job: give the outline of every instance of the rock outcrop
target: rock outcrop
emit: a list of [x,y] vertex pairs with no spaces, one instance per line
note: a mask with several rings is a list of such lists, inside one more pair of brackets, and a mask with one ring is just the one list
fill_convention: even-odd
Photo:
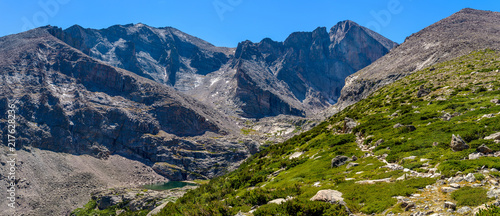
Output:
[[456,135],[456,137],[453,133],[451,141],[450,146],[453,151],[461,151],[469,148],[469,145],[464,141],[460,135]]
[[52,32],[55,36],[91,57],[105,62],[110,65],[124,69],[163,84],[167,84],[181,90],[188,90],[194,88],[196,80],[207,74],[218,70],[227,63],[234,49],[222,47],[217,47],[207,42],[171,27],[155,28],[139,23],[138,24],[116,25],[103,29],[90,29],[75,25],[67,29]]
[[338,203],[343,202],[342,193],[338,191],[328,189],[330,190],[321,190],[316,193],[310,200],[313,201],[319,201],[333,203]]
[[[267,38],[258,43],[247,41],[240,43],[236,50],[232,65],[237,72],[236,77],[245,76],[247,80],[251,80],[255,82],[250,89],[261,89],[272,96],[266,96],[279,98],[290,107],[285,114],[311,114],[321,110],[336,102],[344,83],[344,78],[368,65],[387,53],[397,44],[381,36],[374,32],[351,21],[343,21],[331,28],[329,32],[324,28],[318,28],[312,32],[294,32],[283,42],[277,42]],[[242,101],[248,106],[244,112],[247,117],[261,117],[261,113],[253,112],[256,108],[264,106],[269,102],[261,100],[259,94],[254,94],[255,98],[245,98],[240,92],[246,87],[238,83],[236,93],[232,95],[234,101]],[[266,112],[267,115],[272,115],[272,112]],[[303,111],[298,113],[294,109]]]
[[339,155],[334,158],[333,158],[331,162],[331,166],[332,168],[341,166],[345,164],[347,162],[351,160],[349,157],[341,155]]
[[499,141],[500,143],[500,132],[496,133],[495,133],[488,136],[483,139],[489,140],[493,140],[493,141],[498,143]]
[[483,144],[476,149],[478,153],[479,152],[484,154],[488,154],[493,152],[493,150],[489,148],[489,147],[484,144]]
[[[19,34],[0,38],[0,93],[0,111],[5,113],[9,100],[16,102],[19,126],[24,130],[19,130],[17,136],[23,146],[32,147],[73,154],[88,154],[104,159],[111,154],[119,154],[152,164],[161,162],[178,166],[186,171],[185,178],[189,179],[202,177],[209,178],[224,172],[225,167],[234,166],[250,155],[246,145],[233,139],[212,139],[208,136],[224,136],[238,133],[238,128],[233,121],[210,107],[203,104],[168,87],[125,70],[106,65],[65,44],[53,36],[60,29],[50,27],[46,27]],[[0,128],[6,128],[6,122],[0,122]]]

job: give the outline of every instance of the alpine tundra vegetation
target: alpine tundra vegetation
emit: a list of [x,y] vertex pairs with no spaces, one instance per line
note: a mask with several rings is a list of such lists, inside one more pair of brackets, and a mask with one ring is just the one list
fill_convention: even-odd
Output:
[[[492,50],[479,50],[466,55],[419,71],[377,91],[367,98],[349,107],[310,130],[279,144],[271,146],[252,156],[234,172],[216,178],[194,190],[189,191],[174,203],[168,203],[159,215],[231,215],[251,213],[255,215],[346,215],[350,213],[381,214],[412,212],[435,213],[446,212],[446,202],[452,202],[457,210],[465,206],[478,213],[485,205],[497,205],[500,162],[500,136],[500,102],[500,52]],[[335,200],[311,201],[314,195],[324,190],[335,190],[340,192],[343,201]],[[470,147],[459,151],[452,150],[452,139],[455,135],[461,138]],[[349,160],[332,168],[333,159],[340,155],[346,156]],[[357,122],[351,130],[345,130],[351,120]],[[480,214],[486,215],[497,210],[493,208]],[[301,152],[300,156],[291,158],[296,152]],[[280,198],[281,202],[272,202]]]

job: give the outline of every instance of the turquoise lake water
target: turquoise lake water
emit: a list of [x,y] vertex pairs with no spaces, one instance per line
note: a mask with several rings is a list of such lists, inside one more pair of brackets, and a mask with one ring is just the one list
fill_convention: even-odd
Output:
[[186,186],[195,186],[196,184],[184,182],[176,181],[170,181],[166,183],[154,184],[146,185],[142,186],[147,189],[154,190],[167,190],[176,188],[180,188]]

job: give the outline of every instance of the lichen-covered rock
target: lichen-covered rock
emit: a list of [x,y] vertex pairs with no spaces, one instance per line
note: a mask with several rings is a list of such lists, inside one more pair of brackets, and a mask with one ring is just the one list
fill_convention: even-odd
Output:
[[489,148],[489,147],[484,144],[483,144],[476,149],[476,150],[481,153],[486,154],[492,153],[493,151],[493,150]]
[[490,198],[495,198],[495,199],[499,198],[500,193],[500,189],[492,189],[487,192],[487,197]]
[[429,89],[424,87],[424,85],[421,85],[419,88],[418,93],[417,91],[417,96],[418,98],[423,97],[429,94],[432,91]]
[[358,166],[360,165],[357,163],[352,163],[352,162],[348,164],[346,168],[347,169]]
[[[236,92],[227,97],[232,101],[242,104],[241,108],[245,117],[259,117],[281,114],[303,115],[316,112],[335,103],[340,94],[344,81],[347,76],[368,65],[385,54],[394,47],[395,43],[366,28],[362,27],[351,21],[344,21],[338,23],[328,31],[325,27],[320,27],[311,32],[294,32],[283,42],[277,42],[267,38],[257,43],[246,41],[239,43],[236,49],[231,67],[236,71]],[[220,93],[214,97],[222,97]],[[366,53],[362,50],[371,50]]]
[[111,195],[107,195],[109,196],[104,196],[99,198],[97,201],[97,205],[100,210],[102,210],[118,204],[122,202],[123,200],[121,196]]
[[472,153],[468,155],[468,159],[470,160],[474,160],[484,156],[484,154],[479,152],[474,152],[476,153]]
[[442,187],[441,190],[441,192],[446,193],[450,193],[458,189],[451,187]]
[[331,164],[331,168],[338,167],[343,165],[347,162],[350,161],[350,158],[346,156],[340,155],[332,159]]
[[456,204],[452,202],[448,201],[447,200],[444,204],[444,208],[447,209],[451,209],[455,210],[456,208]]
[[450,146],[453,151],[461,151],[469,148],[469,145],[459,136],[461,135],[456,135],[456,137],[453,133],[452,138],[450,145]]
[[476,181],[476,179],[474,175],[475,174],[470,173],[468,174],[463,178],[466,180],[466,181],[471,183]]
[[493,134],[492,134],[484,138],[484,139],[491,140],[500,140],[500,132],[498,132]]
[[329,189],[327,190],[321,190],[316,193],[310,200],[313,201],[320,201],[332,203],[338,203],[343,201],[342,194],[341,192],[334,190]]
[[346,117],[344,121],[343,132],[346,133],[351,133],[352,131],[358,124],[354,119]]

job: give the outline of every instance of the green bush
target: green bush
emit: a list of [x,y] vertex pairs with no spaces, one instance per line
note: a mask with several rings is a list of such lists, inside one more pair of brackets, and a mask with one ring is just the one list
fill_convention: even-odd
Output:
[[500,176],[500,172],[498,171],[494,171],[496,172],[490,172],[489,175],[499,178]]
[[483,174],[479,173],[478,174],[474,174],[474,175],[476,179],[476,180],[481,181],[485,179],[485,176]]
[[465,186],[451,193],[451,198],[457,201],[457,205],[460,206],[477,206],[486,203],[490,200],[487,196],[487,190],[483,188],[473,188],[469,186]]
[[403,167],[406,168],[413,170],[417,168],[423,167],[421,166],[425,163],[421,162],[414,162],[412,163],[404,164]]
[[79,208],[75,210],[70,214],[73,216],[86,216],[91,215],[108,216],[112,216],[116,215],[116,210],[121,209],[125,210],[126,211],[119,215],[128,216],[145,216],[147,215],[149,211],[147,210],[136,211],[134,212],[129,210],[128,207],[124,207],[127,203],[126,202],[118,204],[119,205],[112,206],[106,209],[101,210],[97,209],[97,202],[94,200],[90,200],[83,208]]
[[500,160],[499,158],[489,157],[484,157],[474,160],[454,160],[456,159],[446,161],[440,164],[438,168],[444,176],[449,177],[455,175],[457,171],[466,172],[472,172],[476,170],[478,168],[484,166],[488,168],[494,168],[499,169],[500,167]]
[[500,207],[492,205],[491,205],[486,208],[488,209],[482,209],[475,215],[478,216],[495,216],[500,215]]
[[299,216],[325,216],[348,215],[343,206],[329,203],[316,201],[302,200],[293,199],[279,205],[275,204],[270,204],[264,205],[258,208],[254,213],[255,216],[282,215]]
[[339,190],[343,193],[344,200],[351,210],[363,212],[364,214],[380,213],[397,203],[395,198],[391,198],[395,196],[408,196],[414,193],[419,189],[434,183],[436,179],[424,178],[415,178],[404,181],[400,181],[393,183],[364,184],[350,183],[345,183],[338,186]]

